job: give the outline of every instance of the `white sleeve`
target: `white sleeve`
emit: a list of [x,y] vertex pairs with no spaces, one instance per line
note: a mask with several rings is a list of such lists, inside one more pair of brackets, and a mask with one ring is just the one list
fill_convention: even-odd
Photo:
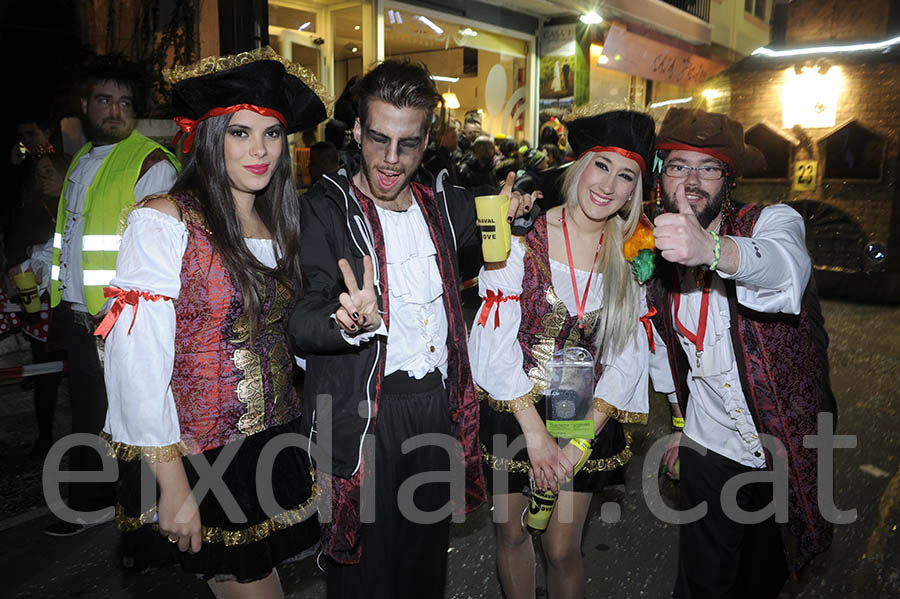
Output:
[[655,391],[667,395],[670,403],[677,403],[677,398],[675,398],[675,385],[669,361],[667,348],[662,337],[659,333],[654,324],[652,331],[654,340],[655,350],[650,352],[649,359],[649,375]]
[[736,284],[736,298],[740,304],[759,312],[799,314],[803,295],[810,278],[812,266],[810,257],[805,244],[805,228],[802,217],[793,209],[786,205],[778,204],[763,209],[756,223],[751,237],[729,237],[737,244],[740,254],[738,270],[732,275],[718,273],[724,279],[733,279]]
[[[343,339],[349,344],[355,346],[360,346],[361,344],[370,340],[377,335],[388,336],[388,330],[383,319],[379,327],[379,328],[373,331],[361,332],[355,335],[349,335],[342,329],[340,329],[340,333]],[[335,314],[331,314],[331,318],[336,320]]]
[[33,246],[30,257],[30,261],[32,269],[38,277],[38,283],[41,291],[49,289],[50,281],[52,258],[53,236],[43,244]]
[[[646,424],[649,410],[648,375],[650,355],[647,331],[643,322],[639,318],[636,323],[633,338],[626,342],[621,352],[608,358],[608,363],[604,363],[603,373],[594,389],[595,407],[623,423],[633,423]],[[644,287],[640,288],[640,317],[648,313]]]
[[479,294],[483,300],[472,326],[468,347],[474,382],[494,399],[500,401],[514,400],[531,392],[533,384],[523,370],[524,356],[517,337],[521,320],[521,308],[519,299],[524,272],[524,250],[518,238],[513,238],[510,254],[503,268],[494,270],[481,269],[479,276]]
[[150,296],[163,296],[155,300],[140,297],[135,307],[126,303],[106,339],[104,375],[107,389],[108,411],[104,430],[111,438],[113,448],[121,459],[138,454],[151,461],[168,461],[183,453],[178,419],[170,384],[174,361],[175,313],[173,300],[179,296],[181,264],[187,241],[187,230],[181,221],[151,208],[138,208],[130,214],[118,255],[116,275],[109,285],[125,291],[136,290]]
[[135,201],[139,202],[149,195],[161,193],[167,193],[171,188],[177,177],[177,172],[173,165],[166,158],[152,166],[137,182],[135,186]]

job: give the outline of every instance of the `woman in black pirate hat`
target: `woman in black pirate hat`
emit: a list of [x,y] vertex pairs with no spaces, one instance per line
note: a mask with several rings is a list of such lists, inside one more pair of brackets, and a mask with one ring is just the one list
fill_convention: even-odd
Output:
[[[621,423],[646,423],[648,408],[647,381],[649,340],[641,317],[647,312],[643,291],[633,273],[627,244],[641,228],[641,204],[654,144],[654,122],[645,115],[625,110],[574,118],[567,123],[570,144],[579,159],[567,170],[561,192],[566,201],[538,218],[527,236],[514,238],[508,260],[501,269],[483,269],[478,280],[483,302],[469,341],[473,377],[481,397],[481,432],[488,483],[493,494],[498,570],[506,598],[535,597],[535,556],[525,525],[529,489],[559,491],[559,498],[541,539],[547,562],[548,591],[551,597],[581,597],[585,591],[580,542],[592,494],[607,485],[622,482],[622,468],[631,456],[630,439]],[[571,441],[561,449],[546,427],[547,362],[557,350],[577,347],[589,351],[594,359],[592,387],[593,409],[584,424],[587,430],[575,436],[593,437],[593,442]],[[563,485],[584,453],[588,458],[571,485]]]
[[[173,87],[173,105],[190,155],[170,194],[149,197],[128,215],[112,286],[105,291],[112,305],[97,333],[106,336],[106,380],[110,402],[104,433],[120,463],[118,522],[136,559],[150,566],[174,557],[188,571],[207,580],[217,597],[281,597],[282,593],[275,565],[314,551],[318,538],[316,503],[319,491],[311,481],[307,454],[282,434],[299,432],[300,401],[291,384],[292,359],[284,329],[299,286],[299,215],[286,134],[311,127],[326,118],[326,109],[312,77],[266,48],[233,56],[210,58],[165,72]],[[153,477],[141,481],[141,462],[149,464]]]

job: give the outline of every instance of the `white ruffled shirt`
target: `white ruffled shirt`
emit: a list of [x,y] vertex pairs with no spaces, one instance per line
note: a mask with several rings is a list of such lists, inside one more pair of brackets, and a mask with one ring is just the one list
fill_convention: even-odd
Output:
[[[109,285],[125,290],[138,290],[172,299],[155,301],[139,298],[136,317],[132,307],[127,304],[106,339],[104,376],[107,390],[108,410],[104,430],[116,442],[145,447],[161,447],[178,443],[181,438],[174,398],[170,384],[173,370],[176,323],[173,300],[179,298],[182,261],[188,239],[187,228],[178,220],[153,208],[139,208],[130,213],[117,258],[116,276]],[[276,259],[273,240],[245,239],[248,248],[257,259],[268,267],[275,267]]]
[[378,329],[352,336],[340,331],[346,342],[355,345],[366,342],[377,334],[387,337],[385,376],[401,370],[418,380],[437,368],[446,380],[448,360],[447,342],[448,322],[443,303],[443,287],[433,242],[426,222],[418,204],[414,201],[406,211],[392,211],[375,205],[384,237],[387,270],[390,328],[383,321]]
[[[521,319],[521,306],[519,301],[507,300],[492,307],[485,327],[474,322],[469,339],[469,353],[474,382],[498,401],[514,400],[532,390],[533,384],[523,367],[524,359],[518,336]],[[603,374],[595,386],[594,395],[621,410],[633,413],[649,413],[648,387],[649,343],[644,324],[636,318],[634,341],[626,344],[621,354],[601,356],[604,367]],[[519,238],[514,238],[505,267],[497,270],[482,269],[479,275],[479,293],[483,299],[489,290],[508,296],[518,296],[523,292],[524,262],[525,252]],[[568,265],[550,259],[552,285],[557,296],[565,305],[571,316],[578,314]],[[602,274],[594,273],[585,308],[588,313],[602,306]],[[579,293],[582,293],[591,273],[575,269]],[[645,315],[647,308],[643,288],[641,288],[639,316]],[[494,328],[495,310],[499,310],[499,328]],[[477,314],[484,308],[484,301]]]
[[[763,209],[750,237],[729,237],[737,244],[740,254],[739,268],[733,276],[719,272],[712,279],[703,352],[698,361],[695,345],[679,332],[678,337],[691,369],[687,382],[690,398],[685,416],[684,434],[709,449],[747,466],[760,469],[766,465],[763,449],[742,388],[730,334],[730,314],[724,279],[734,279],[736,286],[736,298],[738,303],[757,312],[799,314],[803,295],[809,280],[812,266],[805,243],[805,227],[801,216],[787,205],[772,205]],[[693,333],[697,332],[703,288],[698,288],[689,270],[682,271],[680,307],[677,316],[682,325]],[[669,401],[675,403],[674,385],[663,340],[655,331],[657,350],[651,360],[651,377],[656,391],[669,394]]]

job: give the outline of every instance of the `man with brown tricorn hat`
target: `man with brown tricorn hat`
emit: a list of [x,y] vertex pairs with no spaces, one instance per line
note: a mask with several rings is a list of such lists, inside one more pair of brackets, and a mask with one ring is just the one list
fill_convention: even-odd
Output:
[[705,516],[680,526],[678,574],[673,597],[776,597],[787,578],[829,547],[833,529],[819,509],[816,448],[804,445],[804,436],[831,433],[833,419],[828,419],[827,431],[816,428],[820,412],[836,412],[830,385],[826,334],[805,243],[805,225],[799,213],[784,204],[764,206],[733,202],[731,196],[739,176],[761,169],[766,164],[759,150],[744,143],[742,124],[724,115],[686,109],[671,109],[657,135],[657,203],[665,211],[654,219],[655,244],[664,261],[648,291],[648,303],[655,308],[656,350],[650,362],[655,390],[669,394],[673,416],[673,431],[664,460],[669,477],[680,478],[680,510],[706,504]]

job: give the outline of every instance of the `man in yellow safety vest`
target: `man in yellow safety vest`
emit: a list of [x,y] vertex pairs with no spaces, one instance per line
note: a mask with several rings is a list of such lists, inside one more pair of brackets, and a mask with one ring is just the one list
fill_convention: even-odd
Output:
[[[51,263],[49,275],[53,320],[52,331],[68,351],[72,433],[98,434],[104,423],[107,405],[99,338],[93,336],[97,316],[105,302],[103,290],[114,276],[119,242],[119,220],[124,208],[151,194],[168,191],[176,178],[178,162],[169,151],[136,130],[136,107],[140,105],[144,84],[136,65],[116,58],[104,57],[99,59],[83,82],[81,102],[88,143],[75,154],[64,181],[57,214],[55,235],[44,253],[45,263]],[[112,483],[69,483],[68,507],[81,513],[104,509],[104,516],[74,521],[58,520],[44,531],[51,536],[69,536],[111,518],[114,496]],[[82,472],[100,469],[100,457],[94,448],[77,446],[69,452],[69,470]]]

